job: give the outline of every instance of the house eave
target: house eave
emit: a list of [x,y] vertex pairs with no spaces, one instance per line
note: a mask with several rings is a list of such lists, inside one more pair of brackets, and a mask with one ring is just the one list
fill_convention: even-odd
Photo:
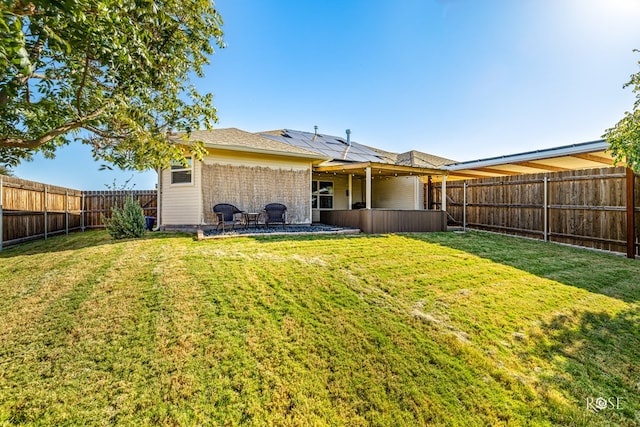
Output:
[[228,145],[205,144],[205,148],[217,150],[228,151],[251,153],[285,157],[289,157],[312,160],[315,165],[329,160],[331,160],[325,156],[311,154],[307,154],[291,152],[286,152],[274,150]]

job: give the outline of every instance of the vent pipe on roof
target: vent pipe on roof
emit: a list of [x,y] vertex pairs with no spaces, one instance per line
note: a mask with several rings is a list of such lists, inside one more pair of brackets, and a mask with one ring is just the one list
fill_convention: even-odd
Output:
[[315,142],[318,135],[318,126],[316,125],[314,125],[314,135],[312,139],[313,142]]
[[347,154],[351,145],[351,138],[350,140],[351,131],[350,129],[346,129],[347,142],[347,146],[346,146],[344,151],[343,152],[342,159],[345,160],[346,160]]

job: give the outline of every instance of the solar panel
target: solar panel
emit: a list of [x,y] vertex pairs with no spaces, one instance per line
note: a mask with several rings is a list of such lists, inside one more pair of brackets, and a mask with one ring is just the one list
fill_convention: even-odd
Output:
[[309,149],[320,153],[337,160],[355,162],[364,162],[368,161],[375,162],[386,162],[380,154],[369,148],[355,142],[351,142],[351,146],[347,145],[346,140],[340,137],[316,134],[305,132],[289,130],[285,130],[286,137],[281,137],[270,135],[262,135],[270,138],[299,147]]

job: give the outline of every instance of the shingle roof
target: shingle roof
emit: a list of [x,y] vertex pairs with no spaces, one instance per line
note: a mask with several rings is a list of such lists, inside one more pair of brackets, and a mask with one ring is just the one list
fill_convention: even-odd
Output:
[[[341,162],[375,162],[409,166],[436,168],[453,163],[453,160],[440,157],[414,150],[401,154],[389,152],[352,141],[350,147],[344,138],[340,137],[286,129],[253,133],[234,128],[224,128],[206,131],[202,130],[191,131],[190,140],[203,142],[206,147],[263,153],[268,153],[317,159],[334,160]],[[174,142],[183,143],[184,133],[174,133]]]
[[[317,159],[326,157],[317,152],[288,144],[235,128],[223,128],[221,129],[191,131],[190,140],[203,142],[206,147],[245,151],[262,153],[269,152],[276,154],[287,155],[297,157],[305,157]],[[183,133],[175,133],[173,140],[178,143],[183,143],[182,137],[186,134]]]
[[351,141],[351,147],[346,151],[347,144],[344,138],[321,134],[284,129],[260,132],[262,136],[298,147],[303,147],[311,150],[315,150],[325,154],[340,162],[364,162],[369,161],[407,166],[414,166],[432,168],[439,168],[455,161],[414,150],[402,154],[394,153]]
[[399,154],[397,153],[390,152],[374,147],[369,146],[369,148],[378,153],[383,158],[385,163],[387,163],[396,164]]
[[444,158],[415,150],[399,154],[395,164],[400,165],[430,167],[440,167],[456,162],[453,160]]

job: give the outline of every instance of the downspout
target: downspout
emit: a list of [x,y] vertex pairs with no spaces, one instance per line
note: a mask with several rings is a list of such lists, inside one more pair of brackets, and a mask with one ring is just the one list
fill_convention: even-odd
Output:
[[156,191],[157,189],[157,210],[156,215],[157,219],[157,223],[156,228],[161,229],[162,222],[161,221],[161,210],[162,204],[161,206],[162,186],[162,170],[161,168],[157,168],[158,179],[157,186]]

